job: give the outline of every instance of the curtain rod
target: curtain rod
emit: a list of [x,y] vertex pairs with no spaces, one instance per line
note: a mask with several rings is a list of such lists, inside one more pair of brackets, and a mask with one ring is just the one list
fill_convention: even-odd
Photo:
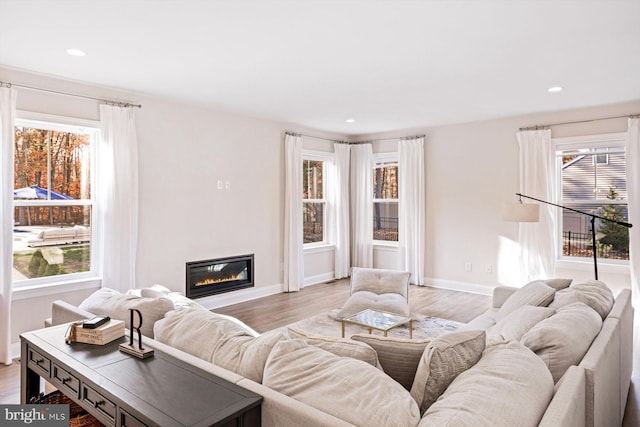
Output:
[[546,129],[554,126],[558,126],[572,124],[584,123],[605,120],[621,118],[640,118],[640,114],[633,114],[627,115],[616,116],[601,118],[591,119],[576,121],[562,122],[550,124],[542,125],[537,125],[529,127],[525,127],[519,128],[519,131],[538,130]]
[[74,97],[94,100],[108,104],[123,107],[133,107],[142,108],[142,104],[135,104],[127,102],[109,100],[85,95],[82,95],[59,91],[18,84],[7,82],[0,81],[0,87],[4,86],[9,88],[13,86],[25,89],[45,92]]
[[423,138],[426,136],[425,134],[405,137],[386,138],[382,139],[370,140],[353,142],[345,141],[341,141],[310,135],[286,131],[285,134],[296,136],[302,136],[324,140],[340,144],[355,145],[375,142],[389,140],[397,139],[402,140],[410,139]]

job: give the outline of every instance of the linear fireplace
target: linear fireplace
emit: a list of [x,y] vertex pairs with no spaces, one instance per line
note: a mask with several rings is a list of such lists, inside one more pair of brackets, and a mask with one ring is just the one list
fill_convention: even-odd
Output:
[[254,254],[191,262],[186,262],[186,296],[189,298],[197,298],[250,287],[254,287]]

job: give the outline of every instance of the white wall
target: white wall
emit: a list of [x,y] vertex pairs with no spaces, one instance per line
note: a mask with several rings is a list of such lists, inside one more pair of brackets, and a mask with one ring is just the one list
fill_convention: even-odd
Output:
[[[215,257],[255,253],[256,288],[204,299],[206,304],[213,307],[280,291],[282,282],[283,245],[282,241],[284,177],[283,132],[289,130],[335,139],[346,137],[297,128],[288,124],[246,117],[166,100],[0,68],[0,80],[75,93],[143,103],[143,108],[136,111],[140,151],[140,234],[138,254],[138,288],[158,283],[177,291],[185,291],[185,262]],[[514,200],[518,185],[516,133],[519,127],[636,113],[640,111],[639,102],[554,113],[531,115],[464,124],[398,131],[383,135],[366,135],[361,139],[378,139],[426,133],[427,235],[426,280],[431,285],[487,293],[498,284],[522,285],[513,281],[514,261],[508,245],[517,237],[517,224],[500,221],[500,202]],[[98,119],[97,102],[21,89],[18,96],[18,109],[91,119]],[[14,301],[12,322],[13,340],[17,342],[19,333],[41,326],[50,313],[51,302],[57,298],[78,304],[91,290],[70,292]],[[554,137],[626,131],[626,118],[552,128]],[[305,258],[308,281],[330,274],[333,268],[333,252],[316,252]],[[629,286],[628,270],[601,268],[601,277],[616,290]],[[592,264],[564,265],[557,274],[578,279],[592,277]],[[395,255],[388,251],[376,251],[377,267],[391,267]],[[230,190],[217,190],[217,180],[230,181]],[[472,272],[464,271],[465,262],[473,263]],[[492,265],[492,273],[485,273],[485,264]]]
[[[421,134],[426,134],[425,158],[427,197],[427,232],[426,280],[429,285],[489,294],[496,285],[521,286],[516,273],[517,263],[513,246],[518,234],[518,224],[501,221],[499,204],[517,200],[515,194],[518,190],[518,152],[516,134],[521,127],[626,115],[640,112],[640,101],[628,103],[552,113],[538,114],[429,128],[420,128],[382,134],[361,136],[362,140]],[[552,127],[552,137],[574,136],[627,131],[627,119],[623,118]],[[617,292],[621,289],[630,287],[628,267],[606,267],[599,262],[599,278],[605,281]],[[558,276],[573,278],[577,280],[593,278],[593,263],[562,263],[556,272]],[[465,262],[472,263],[472,272],[465,271]],[[491,273],[485,272],[485,265],[491,265]]]

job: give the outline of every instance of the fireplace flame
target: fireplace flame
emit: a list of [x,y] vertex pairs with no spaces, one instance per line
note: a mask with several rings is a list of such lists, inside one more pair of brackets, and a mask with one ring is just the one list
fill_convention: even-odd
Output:
[[244,272],[238,274],[229,276],[229,277],[215,279],[209,278],[196,282],[195,285],[196,287],[201,286],[227,282],[232,281],[238,280],[242,280],[246,278]]

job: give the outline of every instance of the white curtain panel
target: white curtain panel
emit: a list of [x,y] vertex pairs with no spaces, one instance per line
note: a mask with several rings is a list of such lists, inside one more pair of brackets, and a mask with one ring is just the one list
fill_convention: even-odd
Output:
[[138,232],[138,146],[133,108],[101,104],[100,109],[100,139],[98,148],[99,198],[100,220],[103,263],[103,286],[123,292],[136,287],[136,259]]
[[333,224],[334,228],[331,232],[335,249],[335,254],[334,275],[336,279],[343,278],[349,276],[350,268],[350,218],[349,214],[350,206],[349,195],[350,149],[350,145],[342,143],[334,143],[334,181],[332,186],[334,206],[331,212],[334,218]]
[[352,251],[352,265],[358,267],[373,268],[373,165],[372,145],[367,143],[351,146],[351,209],[353,244]]
[[0,87],[0,147],[1,153],[0,174],[1,178],[0,189],[0,227],[2,236],[1,240],[0,277],[1,282],[0,291],[0,363],[11,364],[11,319],[12,266],[13,216],[13,192],[14,174],[13,163],[14,141],[14,131],[17,93],[14,89],[6,87]]
[[418,285],[424,285],[425,229],[425,182],[424,159],[424,137],[399,141],[399,187],[398,194],[399,200],[398,204],[399,212],[399,268],[411,273],[411,283]]
[[[528,196],[555,203],[556,197],[555,174],[555,154],[552,146],[550,129],[541,130],[523,131],[516,133],[519,146],[519,166],[520,192]],[[555,269],[557,224],[558,208],[544,204],[540,204],[540,223],[519,223],[519,240],[521,251],[521,284],[523,285],[533,279],[553,277]],[[526,203],[528,199],[522,199]]]
[[304,275],[303,242],[303,231],[302,198],[303,194],[302,185],[302,137],[297,135],[285,134],[285,209],[284,252],[284,292],[291,292],[298,291],[303,287]]
[[634,226],[629,229],[630,247],[630,273],[632,289],[633,304],[636,311],[634,326],[635,344],[636,348],[640,347],[640,314],[638,314],[640,309],[640,119],[636,118],[630,118],[628,124],[628,129],[626,145],[627,171],[627,182],[628,202],[629,222]]

